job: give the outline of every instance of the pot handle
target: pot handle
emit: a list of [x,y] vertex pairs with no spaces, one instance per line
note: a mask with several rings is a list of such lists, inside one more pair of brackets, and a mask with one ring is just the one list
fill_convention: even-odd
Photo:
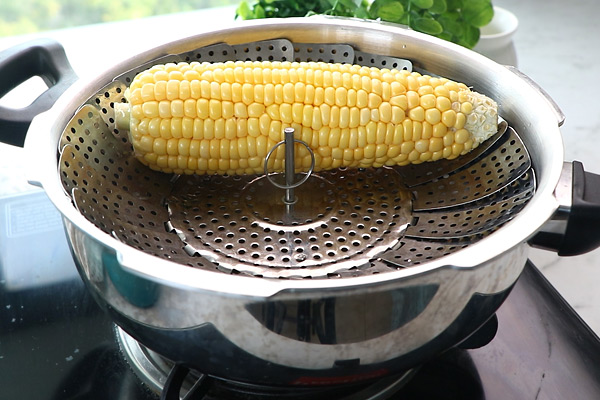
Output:
[[29,79],[38,76],[42,78],[49,88],[41,94],[28,106],[18,109],[0,106],[0,141],[12,145],[23,147],[28,128],[35,116],[50,109],[59,97],[77,78],[66,56],[64,49],[60,43],[51,39],[39,39],[18,45],[0,52],[0,99],[13,89]]
[[555,251],[561,256],[568,256],[579,255],[595,249],[600,246],[600,175],[585,171],[582,163],[578,161],[564,163],[563,170],[554,194],[560,205],[554,215],[528,243],[532,246]]

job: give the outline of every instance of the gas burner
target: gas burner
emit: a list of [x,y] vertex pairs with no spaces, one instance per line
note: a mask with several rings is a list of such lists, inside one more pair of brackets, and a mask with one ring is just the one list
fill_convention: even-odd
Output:
[[331,387],[284,387],[260,385],[214,378],[183,366],[168,359],[143,345],[132,337],[121,328],[115,325],[115,334],[122,353],[136,376],[152,391],[160,396],[161,400],[178,399],[182,396],[186,399],[219,400],[219,399],[238,400],[280,399],[299,400],[366,400],[382,400],[389,399],[404,387],[417,371],[418,367],[402,373],[379,379],[375,382]]

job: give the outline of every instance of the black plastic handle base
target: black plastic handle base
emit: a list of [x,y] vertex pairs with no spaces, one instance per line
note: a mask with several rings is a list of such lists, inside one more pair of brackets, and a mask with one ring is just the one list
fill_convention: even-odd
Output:
[[28,106],[19,109],[0,107],[0,141],[5,143],[22,147],[31,122],[35,116],[50,109],[59,97],[77,78],[66,56],[64,49],[60,43],[50,39],[41,39],[21,44],[0,52],[0,98],[24,82],[33,77],[40,76],[49,88],[45,91]]
[[566,256],[579,255],[595,249],[600,246],[600,175],[585,171],[582,163],[574,160],[573,165],[573,184],[572,205],[568,220],[567,227],[562,244],[558,252],[558,256]]

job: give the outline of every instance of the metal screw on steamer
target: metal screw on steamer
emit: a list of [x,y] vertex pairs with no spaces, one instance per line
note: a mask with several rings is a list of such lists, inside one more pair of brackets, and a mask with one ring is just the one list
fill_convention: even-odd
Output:
[[[284,129],[284,139],[276,144],[267,154],[265,158],[264,167],[265,176],[273,186],[286,190],[282,200],[286,207],[286,215],[290,218],[293,211],[293,205],[297,202],[297,198],[294,193],[294,189],[306,182],[314,170],[315,164],[315,158],[314,153],[311,149],[308,144],[301,140],[294,138],[294,128],[289,127]],[[268,172],[268,161],[274,151],[282,144],[285,149],[284,174],[285,184],[281,184],[275,181]],[[308,170],[303,177],[303,178],[294,183],[295,175],[295,154],[294,143],[298,143],[306,147],[311,157],[311,164]]]

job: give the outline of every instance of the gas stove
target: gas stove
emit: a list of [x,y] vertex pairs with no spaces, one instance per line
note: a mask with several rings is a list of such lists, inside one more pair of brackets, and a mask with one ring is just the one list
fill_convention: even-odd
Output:
[[528,263],[510,295],[491,321],[459,348],[453,348],[418,367],[399,375],[377,379],[356,386],[289,389],[223,381],[191,371],[146,349],[113,324],[110,318],[98,307],[78,276],[63,233],[60,218],[42,192],[27,194],[1,199],[0,226],[7,226],[0,239],[0,399],[116,399],[159,399],[165,383],[181,380],[184,392],[195,385],[193,398],[214,399],[387,399],[571,399],[600,399],[600,341],[532,263]]

